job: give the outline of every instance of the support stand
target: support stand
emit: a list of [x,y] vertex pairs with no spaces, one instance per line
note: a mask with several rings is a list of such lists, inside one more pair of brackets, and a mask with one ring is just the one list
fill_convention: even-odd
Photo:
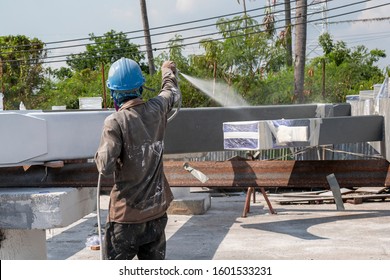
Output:
[[[247,217],[247,213],[250,212],[250,206],[251,196],[253,193],[253,202],[255,203],[256,200],[255,195],[255,188],[253,187],[248,187],[247,192],[246,199],[242,215],[243,218]],[[276,214],[268,197],[263,187],[259,187],[260,190],[268,206],[270,214]]]

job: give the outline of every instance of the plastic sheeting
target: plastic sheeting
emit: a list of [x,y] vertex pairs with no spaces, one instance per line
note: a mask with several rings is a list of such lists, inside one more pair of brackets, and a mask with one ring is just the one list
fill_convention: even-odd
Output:
[[278,120],[256,121],[230,122],[223,123],[224,145],[224,149],[229,150],[256,150],[293,147],[314,146],[318,145],[320,126],[322,119],[318,118],[313,118],[309,119],[284,119]]

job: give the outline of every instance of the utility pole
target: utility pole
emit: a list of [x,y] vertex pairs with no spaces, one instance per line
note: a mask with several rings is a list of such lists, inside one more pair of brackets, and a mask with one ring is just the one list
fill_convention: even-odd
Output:
[[148,19],[147,13],[146,0],[140,0],[141,11],[144,30],[145,41],[147,54],[149,69],[149,74],[152,75],[155,73],[155,69],[154,62],[152,46],[150,34]]
[[103,96],[103,108],[106,109],[107,107],[107,98],[106,87],[105,74],[105,70],[104,63],[102,60],[101,65],[102,80]]
[[303,93],[304,89],[305,67],[306,46],[307,34],[307,0],[296,0],[296,18],[297,16],[295,27],[295,50],[294,73],[294,97],[298,103],[303,103],[304,99],[304,95]]
[[3,62],[1,56],[0,58],[0,76],[1,84],[0,93],[0,97],[2,100],[1,99],[2,104],[1,109],[5,109],[4,100],[4,90],[5,92],[3,77],[4,77],[3,74]]
[[287,66],[291,67],[293,59],[292,58],[292,36],[291,13],[291,5],[290,0],[284,0],[285,14],[285,26],[286,32],[285,30],[286,50],[287,54],[286,55],[286,62]]

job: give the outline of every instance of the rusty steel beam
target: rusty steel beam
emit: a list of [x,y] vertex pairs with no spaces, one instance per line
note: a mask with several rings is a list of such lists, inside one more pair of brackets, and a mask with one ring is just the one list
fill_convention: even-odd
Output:
[[[338,181],[340,187],[350,188],[357,187],[390,187],[389,164],[386,160],[334,160],[312,161],[245,161],[203,162],[186,162],[189,166],[203,173],[208,179],[204,184],[183,167],[185,162],[177,161],[164,161],[164,168],[168,182],[173,187],[206,187],[213,188],[262,187],[311,188],[316,187],[329,189],[326,176],[333,173]],[[40,166],[32,166],[25,172],[22,167],[10,167],[0,168],[0,187],[97,187],[98,174],[94,163],[83,162],[85,163],[69,163],[60,168],[51,168]],[[102,188],[110,188],[114,182],[110,176],[102,178]]]
[[170,162],[164,163],[165,172],[168,180],[172,186],[196,186],[219,187],[248,187],[252,186],[269,187],[280,187],[303,188],[320,187],[327,188],[329,187],[326,176],[333,173],[336,177],[341,187],[369,187],[380,186],[382,187],[390,185],[389,168],[389,163],[384,160],[325,160],[323,161],[236,161],[214,162],[189,162],[190,166],[204,173],[209,179],[205,184],[201,184],[197,179],[180,167],[182,163],[178,162]]

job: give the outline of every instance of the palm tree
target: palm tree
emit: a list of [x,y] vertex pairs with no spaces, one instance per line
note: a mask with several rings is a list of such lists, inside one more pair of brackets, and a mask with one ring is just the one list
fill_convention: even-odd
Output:
[[[245,17],[246,15],[246,2],[247,1],[243,0],[244,12]],[[237,0],[238,4],[240,4],[241,6],[240,0]]]

